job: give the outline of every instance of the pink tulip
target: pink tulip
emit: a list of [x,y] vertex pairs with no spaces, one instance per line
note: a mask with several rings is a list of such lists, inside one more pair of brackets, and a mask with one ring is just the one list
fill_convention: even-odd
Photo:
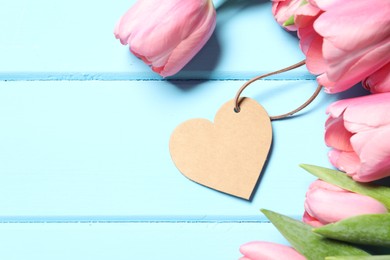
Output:
[[164,77],[173,75],[183,68],[196,54],[205,44],[211,36],[216,24],[216,12],[211,0],[172,0],[168,1],[152,0],[138,0],[121,18],[117,24],[114,31],[115,37],[121,41],[124,45],[129,44],[130,50],[134,55],[140,58],[147,64],[151,66],[153,71],[157,72]]
[[329,153],[329,157],[330,161],[334,166],[352,176],[354,180],[361,182],[368,182],[390,176],[390,93],[383,93],[354,98],[341,100],[330,105],[327,110],[329,117],[326,123],[325,140],[326,144],[333,148]]
[[371,75],[363,81],[363,86],[367,89],[373,93],[377,93],[390,92],[390,61],[389,63]]
[[318,34],[323,37],[322,52],[322,56],[325,61],[324,73],[318,77],[318,81],[325,86],[327,91],[331,93],[339,92],[347,89],[364,79],[388,63],[390,59],[390,2],[387,0],[372,0],[368,1],[362,0],[354,1],[353,5],[347,1],[334,1],[330,5],[324,0],[316,0],[317,4],[325,12],[318,17],[314,23],[314,28]]
[[298,27],[294,24],[285,26],[285,24],[288,20],[291,17],[295,15],[296,11],[300,6],[304,0],[272,0],[272,12],[276,21],[282,26],[288,30],[291,31],[296,31]]
[[278,260],[282,259],[297,260],[305,260],[306,258],[300,254],[291,247],[269,242],[254,241],[245,244],[240,247],[240,251],[244,256],[239,260]]
[[304,206],[305,208],[305,213],[303,217],[303,222],[316,227],[335,222],[350,217],[363,214],[374,214],[387,213],[386,207],[378,201],[370,197],[347,191],[338,187],[320,180],[317,180],[311,184],[306,194],[306,198]]
[[[390,8],[390,0],[357,0],[352,3],[342,0],[311,0],[294,11],[294,19],[300,41],[300,46],[306,57],[306,64],[309,71],[314,74],[319,74],[317,79],[325,88],[328,93],[334,93],[346,90],[382,68],[390,61]],[[279,11],[278,17],[282,17]]]

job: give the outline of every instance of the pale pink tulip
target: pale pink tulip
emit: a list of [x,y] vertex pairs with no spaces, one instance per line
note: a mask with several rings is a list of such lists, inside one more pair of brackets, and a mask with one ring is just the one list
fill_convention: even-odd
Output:
[[371,92],[373,93],[377,93],[390,92],[390,61],[388,64],[383,67],[379,70],[375,72],[364,80],[363,82],[363,86]]
[[305,260],[306,258],[300,254],[294,249],[291,247],[279,244],[268,242],[257,241],[253,241],[245,244],[240,247],[240,252],[245,256],[239,259],[242,260],[278,260],[282,259],[297,260]]
[[335,222],[350,217],[363,214],[374,214],[387,213],[386,207],[378,201],[370,197],[347,191],[338,187],[320,180],[317,180],[311,184],[306,194],[306,198],[304,206],[305,208],[305,213],[303,217],[303,222],[316,227]]
[[165,77],[173,75],[183,68],[198,52],[205,44],[213,33],[216,23],[216,12],[211,0],[172,0],[168,1],[152,0],[138,0],[121,18],[117,24],[114,31],[115,37],[121,41],[124,45],[129,44],[130,50],[133,54],[140,58],[147,64],[151,66],[154,71]]
[[352,176],[354,180],[361,182],[368,182],[390,176],[390,93],[383,93],[354,98],[341,100],[330,105],[327,110],[329,117],[326,123],[325,140],[326,144],[333,148],[329,153],[329,157],[330,161],[334,166]]

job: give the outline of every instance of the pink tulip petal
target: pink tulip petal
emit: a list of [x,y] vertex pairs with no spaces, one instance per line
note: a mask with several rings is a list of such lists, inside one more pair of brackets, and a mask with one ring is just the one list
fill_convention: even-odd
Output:
[[288,30],[292,31],[296,31],[297,27],[295,24],[288,26],[283,26],[283,25],[291,16],[295,14],[296,10],[301,4],[301,0],[292,0],[290,1],[273,1],[272,4],[272,12],[276,21],[282,26]]
[[[207,1],[189,1],[184,4],[178,4],[174,0],[162,5],[158,4],[154,13],[151,16],[150,11],[145,14],[145,20],[141,30],[137,32],[130,42],[131,48],[136,52],[141,53],[148,58],[157,56],[161,57],[164,56],[177,46],[181,41],[190,35],[194,26],[201,22],[200,20],[204,18],[203,13],[201,10],[206,8],[201,4],[208,4]],[[176,22],[172,22],[173,19]]]
[[330,81],[328,77],[326,72],[317,77],[317,81],[323,86],[324,86],[325,92],[331,94],[337,93],[348,89],[350,88],[352,83],[350,82],[343,82],[343,84],[341,84],[338,82],[336,82]]
[[354,150],[353,149],[351,145],[350,140],[352,133],[347,130],[344,125],[343,117],[339,117],[335,118],[331,117],[327,120],[325,127],[326,128],[325,135],[325,139],[326,145],[334,148],[338,150],[350,152]]
[[329,93],[335,93],[346,90],[356,84],[384,66],[389,63],[390,43],[388,39],[390,32],[390,2],[387,0],[361,1],[355,1],[353,5],[349,4],[348,2],[316,0],[315,4],[325,11],[318,17],[314,23],[314,29],[320,36],[324,38],[322,46],[318,47],[312,47],[322,54],[323,62],[327,65],[321,67],[325,68],[324,73],[317,78],[318,82],[325,86],[325,91]]
[[317,15],[318,16],[321,12],[321,10],[314,6],[310,4],[305,4],[298,8],[295,14],[295,18],[294,19],[295,23],[298,27],[299,28],[303,28],[308,26],[312,26],[313,23]]
[[339,80],[335,82],[328,79],[326,74],[325,73],[317,77],[317,81],[324,87],[325,92],[329,94],[333,94],[341,92],[346,90],[350,88],[356,84],[351,78],[348,78],[344,80],[343,81]]
[[240,247],[240,252],[246,257],[252,260],[278,260],[282,259],[297,260],[305,260],[305,257],[304,257],[292,248],[290,247],[274,243],[268,242],[253,241],[245,244]]
[[341,100],[333,103],[327,108],[327,113],[329,113],[331,117],[340,117],[342,113],[345,121],[344,125],[346,129],[350,132],[354,133],[371,129],[376,128],[390,124],[390,117],[388,116],[390,109],[390,93],[381,93],[383,94],[378,94],[348,99]]
[[357,156],[355,152],[345,152],[334,149],[332,149],[328,154],[329,161],[337,168],[342,171],[346,172],[349,176],[355,174],[359,167],[360,161],[359,157]]
[[[339,192],[346,192],[344,189],[328,183],[319,179],[318,179],[312,183],[311,183],[306,194],[306,197],[310,196],[310,194],[312,194],[314,190],[332,191]],[[309,200],[306,199],[304,203],[305,212],[303,216],[303,221],[308,224],[312,226],[321,226],[324,224],[319,221],[319,220],[312,216],[316,213],[315,212],[311,212],[311,209],[309,204]]]
[[300,43],[299,41],[300,48],[305,55],[307,55],[308,49],[309,51],[310,46],[313,41],[315,37],[319,37],[319,35],[315,32],[313,27],[311,26],[305,26],[307,27],[299,28],[298,31],[298,36],[300,39]]
[[347,130],[354,133],[368,130],[378,128],[383,126],[390,125],[390,118],[389,114],[390,108],[390,93],[381,93],[383,94],[378,94],[355,98],[347,100],[343,100],[347,107],[344,113],[345,126]]
[[390,41],[371,45],[364,49],[360,49],[353,52],[347,52],[334,47],[333,43],[326,39],[324,39],[322,53],[323,56],[328,65],[327,76],[330,81],[335,82],[335,86],[332,88],[344,88],[347,86],[351,87],[376,71],[386,64],[389,60],[387,54],[390,53]]
[[310,45],[307,51],[306,56],[307,54],[306,61],[306,65],[309,71],[313,74],[319,74],[323,73],[328,69],[328,65],[325,62],[322,52],[323,38],[317,34],[315,34],[315,36]]
[[335,81],[339,79],[349,68],[354,61],[355,57],[354,55],[347,52],[334,46],[332,41],[324,37],[323,41],[323,45],[321,46],[323,53],[323,57],[328,67],[327,71],[327,75],[330,81]]
[[358,155],[361,161],[360,166],[356,173],[353,176],[354,179],[358,181],[365,182],[376,180],[389,176],[390,176],[390,125],[388,125],[383,127],[362,132],[357,133],[352,137],[351,142],[354,149]]
[[344,101],[349,99],[344,99],[335,102],[328,106],[326,110],[326,113],[330,115],[330,117],[337,118],[335,117],[340,117],[344,112],[347,107],[348,107],[349,103]]
[[182,41],[173,51],[168,59],[166,64],[160,73],[163,77],[168,76],[175,74],[177,72],[195,56],[197,52],[201,49],[211,36],[216,24],[216,18],[215,13],[208,15],[206,21],[198,28],[187,38]]
[[383,67],[372,74],[367,78],[363,81],[363,86],[372,93],[379,93],[390,92],[390,62],[383,66]]
[[318,179],[318,180],[315,181],[310,185],[308,190],[319,189],[321,189],[333,191],[338,191],[342,192],[345,191],[345,190],[339,187],[326,182]]
[[120,42],[125,45],[128,43],[128,40],[134,30],[142,24],[143,18],[145,14],[149,13],[149,10],[158,4],[160,0],[153,0],[149,1],[137,1],[121,18],[118,22],[114,30],[114,34],[117,39],[120,39]]
[[[390,119],[389,115],[390,107],[390,93],[382,93],[356,98],[341,100],[328,107],[327,112],[331,114],[330,118],[327,122],[327,131],[331,130],[330,126],[337,124],[339,120],[343,119],[345,128],[349,132],[353,133],[350,140],[353,151],[343,153],[342,148],[328,141],[326,142],[337,148],[329,152],[329,158],[331,163],[336,167],[344,171],[351,176],[357,181],[366,182],[376,180],[385,177],[390,176]],[[329,140],[328,135],[324,139]],[[342,134],[339,133],[341,139]]]
[[184,2],[179,0],[167,1],[163,4],[157,0],[147,0],[149,1],[138,0],[125,14],[116,25],[114,32],[116,38],[120,39],[122,44],[129,44],[130,51],[136,56],[141,59],[155,71],[159,73],[163,76],[170,76],[177,72],[200,50],[210,37],[215,27],[215,19],[216,13],[211,0],[193,0]]
[[327,10],[333,8],[337,8],[337,6],[339,3],[339,1],[337,0],[309,0],[310,3],[318,8],[322,10]]
[[319,189],[315,189],[308,192],[306,200],[306,206],[305,210],[309,212],[315,218],[324,224],[336,222],[342,219],[363,214],[368,214],[387,213],[387,210],[385,206],[373,198],[350,192],[341,192]]
[[[390,34],[390,2],[387,0],[372,0],[368,1],[362,0],[358,0],[351,4],[346,1],[337,1],[337,4],[327,6],[324,10],[327,10],[314,22],[314,27],[319,34],[328,39],[333,43],[335,47],[342,49],[345,51],[351,51],[364,49],[371,45],[375,45],[380,42],[387,41],[387,39]],[[317,1],[317,4],[322,3],[326,1]]]
[[308,214],[309,213],[305,211],[305,212],[302,219],[303,222],[314,227],[318,227],[323,226],[323,224],[313,217]]

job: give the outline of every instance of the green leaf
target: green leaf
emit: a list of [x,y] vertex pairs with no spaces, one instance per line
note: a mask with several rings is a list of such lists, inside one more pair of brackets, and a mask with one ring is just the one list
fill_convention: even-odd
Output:
[[340,255],[353,256],[364,256],[369,255],[367,252],[347,244],[333,240],[328,239],[316,233],[312,232],[312,227],[302,222],[269,210],[262,209],[261,210],[272,223],[290,243],[296,250],[307,258],[312,260],[323,259],[328,256],[336,256]]
[[[283,24],[283,26],[287,26],[294,25],[295,23],[295,15],[291,15]],[[299,6],[302,6],[308,4],[308,1],[306,0],[302,0]]]
[[345,219],[335,223],[330,224],[317,228],[313,229],[314,232],[322,235],[326,237],[343,241],[355,243],[360,244],[382,246],[390,246],[390,214],[368,214],[364,215],[361,215]]
[[390,188],[383,186],[376,185],[367,183],[359,183],[355,181],[343,172],[338,171],[318,166],[305,164],[301,164],[300,166],[307,171],[322,180],[329,183],[350,191],[364,195],[369,196],[381,202],[390,210]]
[[294,19],[294,15],[290,16],[283,24],[283,26],[288,26],[296,24],[295,23]]
[[388,260],[390,259],[390,255],[376,255],[374,256],[334,256],[326,257],[325,260]]

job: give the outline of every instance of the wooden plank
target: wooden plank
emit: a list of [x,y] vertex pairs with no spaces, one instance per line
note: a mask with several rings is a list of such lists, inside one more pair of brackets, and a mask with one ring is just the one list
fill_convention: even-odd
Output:
[[[150,70],[146,65],[129,53],[128,47],[122,45],[114,38],[113,29],[120,17],[136,0],[123,0],[112,2],[107,1],[99,2],[90,0],[80,1],[75,0],[61,1],[39,0],[15,0],[3,2],[0,11],[0,79],[7,80],[88,80],[160,79],[161,77]],[[214,2],[218,10],[217,29],[208,43],[196,57],[174,78],[244,79],[285,67],[301,60],[305,57],[299,49],[296,36],[286,32],[274,21],[271,11],[271,2],[254,0],[234,2],[222,5],[224,1],[218,0]],[[304,79],[313,78],[303,67],[294,72],[285,73],[284,77]]]
[[0,224],[0,241],[2,245],[0,252],[0,258],[9,260],[32,259],[39,259],[43,260],[50,259],[92,259],[96,260],[105,259],[142,259],[146,260],[163,259],[184,259],[188,260],[211,259],[236,259],[240,258],[239,245],[254,240],[263,240],[283,243],[287,243],[270,223],[224,223],[148,223],[140,224],[124,223],[120,224],[100,223],[70,224],[40,224]]
[[[212,120],[219,107],[233,96],[243,81],[56,81],[50,82],[21,81],[17,82],[0,82],[0,191],[0,221],[24,220],[81,221],[91,218],[97,220],[134,220],[145,221],[166,219],[191,220],[259,220],[259,208],[267,208],[298,217],[302,214],[304,197],[307,187],[313,178],[298,167],[299,162],[329,166],[326,154],[327,150],[323,140],[323,130],[326,117],[325,108],[335,97],[322,94],[307,110],[292,118],[273,122],[274,138],[271,154],[252,203],[226,195],[193,183],[180,174],[171,161],[168,148],[169,135],[177,125],[185,120],[196,117],[203,117]],[[255,98],[273,115],[289,111],[307,99],[317,86],[314,81],[263,81],[257,83],[244,92],[244,96]]]

